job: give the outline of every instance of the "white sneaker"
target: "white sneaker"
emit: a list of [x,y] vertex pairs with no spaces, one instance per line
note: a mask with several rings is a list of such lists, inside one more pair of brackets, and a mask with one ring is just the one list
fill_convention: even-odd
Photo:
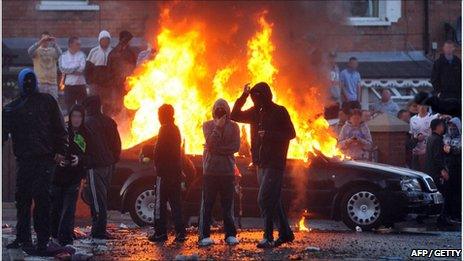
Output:
[[208,238],[203,238],[203,239],[199,241],[199,245],[202,246],[209,246],[215,243],[210,237],[206,237]]
[[235,237],[234,236],[230,236],[226,238],[225,242],[229,245],[235,245],[239,244],[239,240]]

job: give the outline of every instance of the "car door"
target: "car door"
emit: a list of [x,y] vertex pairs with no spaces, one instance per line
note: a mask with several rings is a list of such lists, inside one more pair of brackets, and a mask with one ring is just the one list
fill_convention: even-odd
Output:
[[335,184],[334,180],[335,176],[332,172],[326,159],[321,158],[317,158],[312,162],[310,167],[307,172],[308,177],[307,182],[306,199],[308,211],[316,216],[325,216],[331,213],[330,211],[335,191]]

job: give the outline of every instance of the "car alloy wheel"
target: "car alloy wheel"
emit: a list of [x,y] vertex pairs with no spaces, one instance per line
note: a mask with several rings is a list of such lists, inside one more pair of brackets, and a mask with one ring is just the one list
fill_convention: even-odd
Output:
[[379,201],[375,195],[370,192],[366,191],[361,191],[352,195],[349,199],[347,203],[347,212],[351,220],[355,223],[361,225],[370,225],[377,221],[380,216],[381,210]]
[[153,190],[145,190],[138,195],[135,201],[135,206],[134,204],[135,211],[138,217],[144,222],[148,224],[152,224],[153,222],[154,214],[154,210],[156,202],[155,191]]

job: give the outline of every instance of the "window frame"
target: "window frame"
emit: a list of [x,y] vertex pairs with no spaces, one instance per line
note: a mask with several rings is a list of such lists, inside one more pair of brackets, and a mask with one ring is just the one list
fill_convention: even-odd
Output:
[[42,0],[38,5],[37,3],[36,9],[40,11],[98,11],[100,10],[100,6],[95,4],[90,4],[88,0]]
[[397,22],[401,15],[401,10],[402,0],[379,0],[379,17],[347,17],[347,24],[351,26],[389,26],[393,23]]

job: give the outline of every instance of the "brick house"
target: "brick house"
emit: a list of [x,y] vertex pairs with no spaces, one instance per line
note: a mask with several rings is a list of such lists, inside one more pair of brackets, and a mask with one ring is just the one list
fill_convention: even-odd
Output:
[[[341,43],[336,47],[338,63],[343,67],[349,56],[356,56],[360,62],[360,70],[363,80],[363,107],[367,108],[370,104],[380,98],[378,88],[387,87],[392,89],[394,100],[401,103],[409,100],[418,89],[432,87],[428,80],[433,60],[440,51],[442,43],[449,38],[461,44],[461,31],[460,27],[461,1],[451,0],[428,0],[420,1],[398,0],[366,0],[364,1],[343,1],[351,4],[345,26],[347,30],[340,30],[330,36],[334,42]],[[5,90],[14,86],[18,69],[32,63],[26,53],[27,48],[36,41],[42,31],[47,30],[57,37],[58,43],[64,48],[70,34],[80,37],[85,51],[96,45],[96,37],[101,30],[106,29],[114,36],[113,43],[117,41],[117,33],[122,30],[130,30],[135,36],[133,43],[136,48],[144,48],[145,40],[154,36],[155,26],[158,16],[158,1],[147,1],[72,0],[2,0],[2,12],[3,80],[2,84],[5,95]],[[4,181],[4,198],[6,193],[10,196],[12,185]],[[4,172],[13,167],[4,163],[3,168]],[[342,41],[349,36],[352,41]],[[317,5],[317,2],[307,2],[311,5]],[[393,159],[387,162],[398,162]]]
[[[430,59],[436,58],[443,42],[447,39],[454,39],[460,42],[460,24],[461,2],[453,0],[414,1],[398,0],[365,0],[353,1],[331,2],[336,6],[351,4],[347,11],[346,27],[329,35],[333,42],[341,43],[335,47],[338,54],[337,60],[342,64],[351,56],[356,56],[360,62],[360,71],[364,81],[365,91],[363,106],[367,108],[369,104],[379,97],[379,93],[374,90],[379,87],[401,87],[393,89],[394,99],[401,101],[410,99],[410,94],[416,91],[410,88],[430,88],[428,81],[431,68]],[[115,38],[120,30],[129,30],[135,35],[134,46],[143,48],[145,39],[153,39],[159,9],[157,1],[113,1],[91,0],[3,0],[2,4],[3,10],[3,46],[7,51],[3,58],[13,65],[29,65],[31,62],[24,51],[34,42],[43,30],[49,31],[58,38],[58,43],[65,47],[67,38],[71,33],[81,38],[84,50],[88,50],[96,44],[96,38],[101,29],[107,29]],[[317,8],[318,2],[307,2],[302,4]],[[10,78],[6,76],[3,82],[4,87]],[[346,37],[350,37],[350,41],[343,41]],[[9,60],[8,54],[15,58]]]

